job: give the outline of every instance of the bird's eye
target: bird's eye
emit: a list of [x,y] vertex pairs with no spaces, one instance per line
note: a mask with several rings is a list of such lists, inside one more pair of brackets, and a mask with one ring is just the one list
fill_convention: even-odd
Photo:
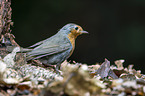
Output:
[[78,30],[80,28],[76,27],[75,26],[75,30]]

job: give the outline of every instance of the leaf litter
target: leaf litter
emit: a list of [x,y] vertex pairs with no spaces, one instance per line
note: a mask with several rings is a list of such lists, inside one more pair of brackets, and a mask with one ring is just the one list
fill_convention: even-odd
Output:
[[61,96],[65,95],[70,96],[111,96],[113,95],[124,96],[128,95],[133,96],[144,96],[145,94],[145,75],[141,74],[141,70],[135,70],[132,65],[127,66],[129,67],[123,67],[123,62],[124,64],[125,60],[117,60],[112,64],[111,65],[109,60],[105,59],[105,61],[101,64],[95,63],[97,64],[90,65],[79,63],[73,62],[75,63],[69,63],[68,61],[64,61],[61,65],[60,72],[60,74],[57,74],[54,69],[55,68],[49,67],[51,68],[40,66],[39,65],[41,64],[35,64],[41,62],[26,62],[25,57],[25,53],[19,53],[20,48],[18,47],[17,47],[10,53],[0,57],[0,96],[20,96],[18,95],[25,96]]

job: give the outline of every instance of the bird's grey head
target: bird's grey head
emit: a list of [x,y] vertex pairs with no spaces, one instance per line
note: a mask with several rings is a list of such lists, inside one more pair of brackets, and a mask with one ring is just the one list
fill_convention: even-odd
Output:
[[63,33],[62,32],[65,34],[69,34],[73,32],[73,33],[77,34],[81,35],[79,34],[85,33],[89,33],[85,31],[83,31],[82,27],[78,25],[73,23],[68,23],[70,24],[67,24],[61,28],[59,32]]
[[76,24],[70,23],[68,24],[67,24],[60,29],[60,32],[64,32],[64,33],[68,34],[72,31],[71,30],[75,28]]

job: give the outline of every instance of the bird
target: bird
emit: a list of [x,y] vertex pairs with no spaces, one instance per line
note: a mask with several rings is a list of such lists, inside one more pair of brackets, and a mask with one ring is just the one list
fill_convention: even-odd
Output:
[[88,34],[88,32],[83,30],[81,26],[78,25],[73,23],[69,23],[64,26],[54,35],[45,40],[39,42],[29,47],[30,49],[33,48],[32,50],[27,52],[26,55],[27,55],[26,59],[29,60],[34,60],[38,59],[43,64],[47,66],[48,65],[56,65],[55,71],[56,69],[57,73],[60,68],[62,62],[63,64],[63,61],[67,60],[72,54],[75,48],[75,41],[78,36],[82,34]]

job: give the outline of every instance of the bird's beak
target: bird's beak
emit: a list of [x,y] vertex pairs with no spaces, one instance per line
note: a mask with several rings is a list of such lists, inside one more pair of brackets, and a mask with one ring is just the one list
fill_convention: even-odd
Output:
[[86,31],[79,31],[83,34],[90,34]]

